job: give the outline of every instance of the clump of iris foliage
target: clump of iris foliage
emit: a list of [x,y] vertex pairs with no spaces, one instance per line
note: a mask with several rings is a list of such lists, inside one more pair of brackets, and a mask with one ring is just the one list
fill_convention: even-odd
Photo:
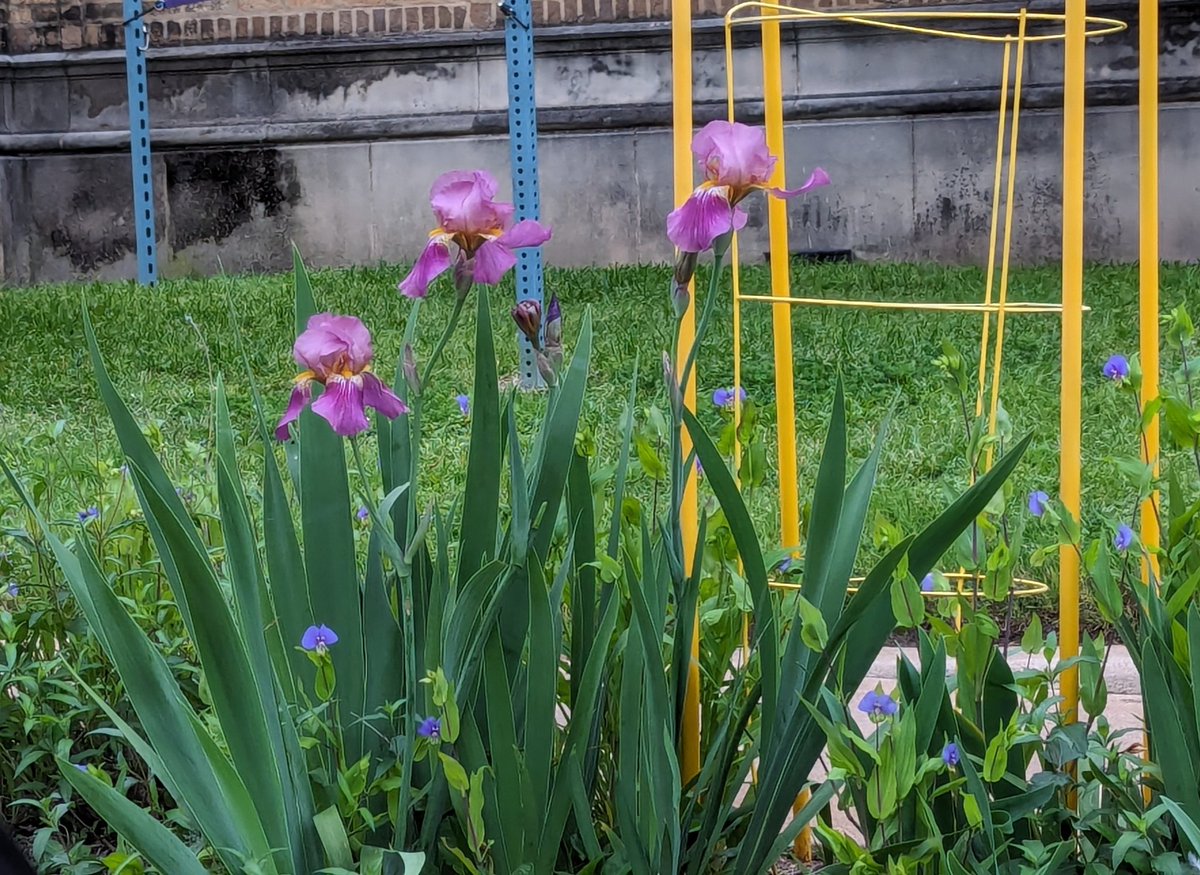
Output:
[[[712,437],[681,402],[696,359],[663,350],[662,415],[655,446],[634,432],[634,373],[612,458],[598,459],[581,423],[596,342],[590,316],[523,303],[512,318],[536,350],[546,398],[500,391],[489,306],[475,285],[495,283],[514,261],[512,250],[544,242],[549,230],[513,220],[486,173],[450,174],[435,183],[432,204],[439,225],[400,290],[413,299],[400,360],[382,368],[362,321],[330,312],[295,258],[296,381],[289,401],[253,393],[253,416],[235,423],[221,377],[214,382],[214,513],[198,513],[192,486],[175,485],[108,373],[86,309],[87,353],[126,460],[112,508],[128,525],[101,529],[98,506],[67,521],[47,519],[19,472],[5,469],[29,516],[24,539],[39,562],[56,562],[83,621],[64,639],[26,635],[6,606],[4,638],[26,640],[58,674],[46,689],[32,676],[10,687],[13,704],[35,721],[47,701],[104,714],[107,740],[67,721],[58,742],[13,769],[11,780],[51,756],[61,775],[55,794],[21,800],[45,819],[32,848],[46,871],[89,871],[80,799],[118,836],[103,864],[110,871],[273,873],[763,873],[811,823],[832,872],[1184,872],[1200,843],[1194,764],[1200,760],[1192,680],[1200,653],[1198,504],[1169,465],[1164,501],[1151,500],[1160,472],[1131,462],[1133,513],[1086,542],[1080,524],[1044,490],[1017,496],[1009,479],[1030,441],[964,418],[964,490],[914,533],[876,531],[874,558],[861,557],[886,423],[865,462],[849,470],[846,401],[836,392],[806,516],[805,543],[777,548],[754,524],[739,487],[761,485],[761,444],[750,400],[736,386],[721,390],[722,432]],[[1077,669],[1087,714],[1103,713],[1105,641],[1087,638],[1081,658],[1064,664],[1037,621],[1020,641],[1028,666],[1012,670],[1001,631],[1022,536],[1045,542],[1039,551],[1078,550],[1105,616],[1136,655],[1150,709],[1151,758],[1098,715],[1079,721],[1064,709],[1062,678]],[[696,140],[707,183],[667,224],[681,255],[664,308],[682,319],[700,252],[714,253],[708,292],[699,300],[701,338],[713,319],[738,202],[771,176],[760,130],[709,126]],[[468,306],[475,309],[473,388],[455,401],[467,425],[466,484],[448,505],[423,482],[439,459],[425,451],[424,403],[450,391],[438,384],[440,359]],[[1144,428],[1160,412],[1188,461],[1199,434],[1191,322],[1178,310],[1168,328],[1182,367],[1160,398],[1142,402],[1137,363],[1109,361],[1103,375],[1136,403]],[[896,688],[856,692],[896,625],[911,629],[918,647],[899,661]],[[443,325],[423,325],[420,302],[443,271],[455,306]],[[684,484],[697,477],[705,486],[694,553],[684,535]],[[633,501],[628,480],[632,462],[661,470],[649,500]],[[969,380],[962,356],[948,344],[938,361],[955,393]],[[1160,519],[1165,548],[1150,553],[1136,536],[1147,512]],[[699,751],[687,756],[690,694],[699,693]],[[256,480],[244,478],[246,431],[261,437]],[[969,572],[969,590],[949,592],[947,568]],[[423,363],[412,350],[424,331],[439,338]],[[831,824],[834,806],[849,816],[856,834]],[[529,439],[516,424],[532,408],[538,416]],[[658,351],[648,351],[640,367],[659,369]]]

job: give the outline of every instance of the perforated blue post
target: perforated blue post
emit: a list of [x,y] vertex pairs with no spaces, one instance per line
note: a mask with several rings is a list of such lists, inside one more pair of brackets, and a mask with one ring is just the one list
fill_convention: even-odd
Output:
[[124,30],[129,109],[133,191],[133,211],[135,231],[135,248],[138,266],[138,282],[151,286],[157,281],[155,218],[151,157],[146,60],[144,51],[145,31],[141,15],[143,7],[141,0],[124,0],[124,17],[127,21]]
[[[531,0],[506,0],[505,42],[508,77],[510,157],[516,219],[540,219],[540,207],[537,152],[537,132]],[[518,250],[516,270],[517,299],[543,302],[543,268],[540,248]],[[517,331],[520,354],[520,386],[524,389],[540,388],[543,382],[537,367],[535,351],[528,340]]]

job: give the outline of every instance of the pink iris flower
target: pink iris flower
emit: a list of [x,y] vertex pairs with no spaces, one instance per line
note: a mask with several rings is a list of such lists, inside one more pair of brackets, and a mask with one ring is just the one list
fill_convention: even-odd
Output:
[[409,409],[370,369],[373,353],[369,331],[357,317],[322,313],[312,316],[295,342],[293,351],[296,362],[304,369],[297,375],[287,410],[276,428],[275,435],[281,441],[289,438],[289,427],[311,401],[313,383],[320,383],[325,390],[312,405],[313,412],[326,419],[339,436],[350,437],[369,429],[365,408],[370,407],[392,420]]
[[433,280],[451,267],[451,242],[457,247],[465,281],[494,286],[517,262],[513,250],[538,246],[550,239],[551,231],[533,220],[524,220],[513,224],[514,205],[494,201],[498,188],[495,179],[484,170],[448,172],[439,177],[432,186],[430,202],[439,225],[429,234],[429,240],[410,272],[399,284],[398,289],[409,298],[424,298]]
[[830,183],[829,175],[820,168],[814,170],[806,182],[798,188],[790,190],[769,187],[769,181],[777,160],[768,150],[764,128],[718,120],[706,124],[693,139],[692,150],[704,175],[704,180],[683,205],[669,214],[667,222],[668,238],[682,252],[701,252],[711,248],[716,238],[744,227],[748,216],[737,204],[755,190],[763,190],[778,198],[791,198]]

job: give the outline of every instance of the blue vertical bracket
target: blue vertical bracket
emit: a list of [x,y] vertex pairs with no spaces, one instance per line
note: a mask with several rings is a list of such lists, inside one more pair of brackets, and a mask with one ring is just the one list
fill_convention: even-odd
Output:
[[135,240],[139,284],[151,285],[157,282],[156,229],[151,156],[146,59],[147,36],[142,17],[143,7],[141,0],[124,0],[124,35],[129,106]]
[[[540,203],[537,149],[537,130],[534,67],[534,53],[531,0],[505,0],[501,8],[505,16],[505,46],[508,78],[510,157],[516,220],[540,220]],[[543,305],[543,267],[540,247],[518,250],[516,269],[517,300],[534,300]],[[517,331],[520,353],[520,386],[524,389],[540,388],[544,384],[537,367],[535,351],[527,339]]]

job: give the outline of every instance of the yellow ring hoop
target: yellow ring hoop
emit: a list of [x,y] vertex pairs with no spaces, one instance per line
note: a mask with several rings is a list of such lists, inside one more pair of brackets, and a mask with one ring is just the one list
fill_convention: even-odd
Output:
[[[832,21],[856,24],[923,35],[982,42],[1003,43],[1022,41],[1029,43],[1065,40],[1066,14],[1038,12],[974,12],[926,10],[887,10],[850,13],[823,12],[752,0],[731,7],[725,16],[726,27],[730,27],[767,21]],[[947,21],[970,23],[1018,23],[1022,17],[1029,23],[1058,23],[1065,29],[1051,33],[1020,37],[1014,34],[1003,35],[966,33],[943,28],[908,24],[908,20]],[[1128,29],[1125,22],[1110,18],[1087,16],[1085,38],[1092,39],[1117,33]],[[759,14],[747,14],[752,10]]]
[[[954,572],[943,575],[949,580],[958,582],[959,586],[952,590],[921,593],[924,598],[955,598],[972,594],[973,590],[962,587],[963,583],[972,579],[979,580],[981,576],[966,572]],[[1010,595],[1017,598],[1029,597],[1049,593],[1049,586],[1042,582],[1026,578],[1014,578]],[[797,591],[802,588],[802,584],[773,580],[768,580],[768,586],[773,589],[792,591]],[[860,577],[852,577],[847,592],[852,593],[858,592],[859,586],[866,578]]]

